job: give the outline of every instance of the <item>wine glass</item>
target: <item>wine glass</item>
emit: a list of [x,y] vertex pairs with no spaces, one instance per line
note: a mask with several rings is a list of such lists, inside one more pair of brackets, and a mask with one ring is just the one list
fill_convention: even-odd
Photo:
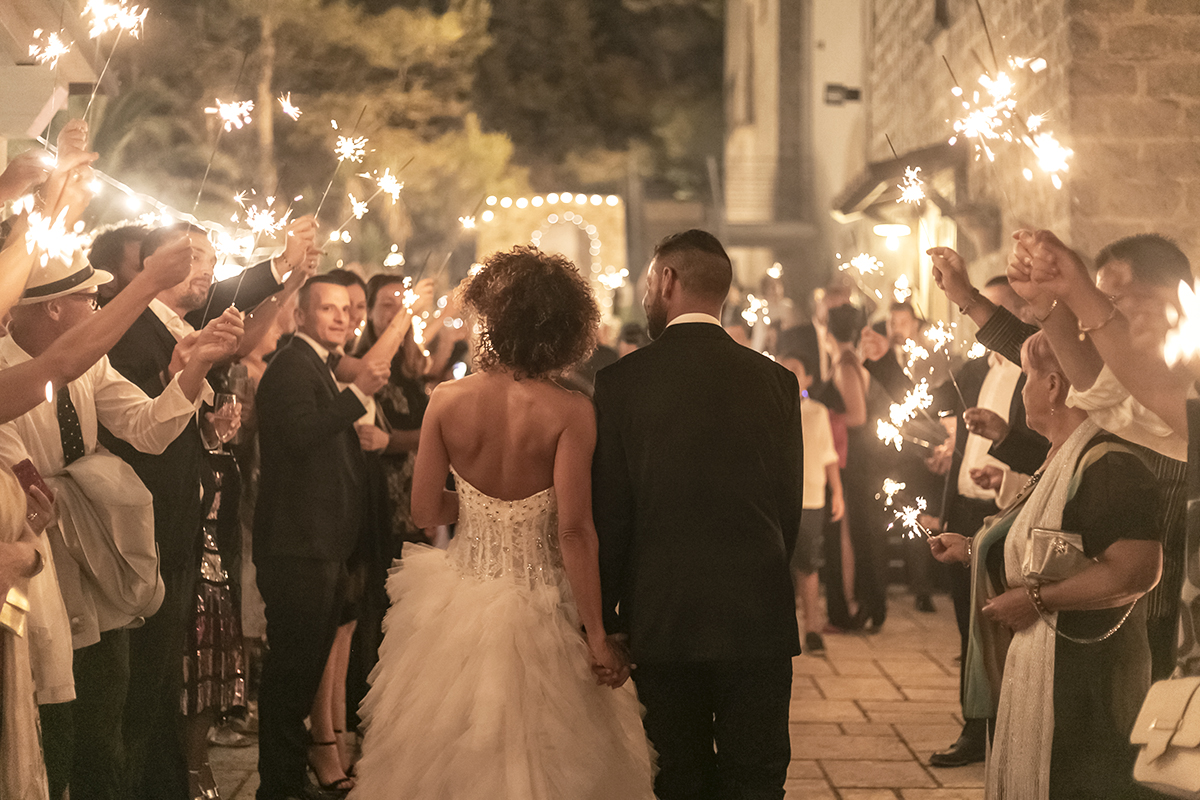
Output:
[[234,437],[237,431],[241,411],[237,396],[231,393],[215,393],[211,418],[215,433],[222,445]]

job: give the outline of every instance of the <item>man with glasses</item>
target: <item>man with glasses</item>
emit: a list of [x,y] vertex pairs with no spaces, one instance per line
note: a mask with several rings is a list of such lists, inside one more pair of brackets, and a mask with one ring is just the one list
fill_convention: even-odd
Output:
[[[90,602],[74,603],[55,618],[69,622],[69,629],[51,631],[51,645],[35,673],[51,796],[60,797],[69,783],[75,797],[119,797],[118,774],[122,756],[121,724],[129,667],[129,631],[110,614],[97,615],[98,596]],[[62,387],[49,386],[47,402],[0,428],[0,460],[10,466],[28,458],[43,476],[59,475],[71,463],[96,451],[98,423],[142,452],[162,453],[189,423],[204,397],[212,395],[204,377],[212,363],[236,345],[235,331],[219,332],[215,324],[198,338],[191,361],[154,400],[114,369],[105,355],[79,378]],[[10,336],[0,339],[0,369],[12,367],[41,354],[60,336],[88,319],[98,309],[98,288],[113,279],[110,273],[94,269],[80,251],[73,260],[53,259],[32,273],[19,305],[11,310]],[[192,259],[192,248],[182,239],[148,259],[146,280],[167,265]],[[51,596],[58,597],[57,581],[51,572],[46,578],[56,582]]]

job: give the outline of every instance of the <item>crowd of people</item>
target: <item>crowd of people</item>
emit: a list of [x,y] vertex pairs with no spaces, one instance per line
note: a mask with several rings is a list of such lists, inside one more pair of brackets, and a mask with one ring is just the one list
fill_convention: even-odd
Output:
[[[1149,791],[1134,784],[1131,727],[1152,680],[1200,672],[1200,525],[1186,513],[1200,465],[1187,461],[1194,374],[1162,357],[1178,282],[1193,282],[1189,260],[1172,242],[1150,233],[1115,241],[1088,263],[1046,230],[1016,232],[1007,273],[975,288],[962,258],[948,247],[929,250],[936,284],[974,325],[987,353],[974,359],[914,357],[931,329],[910,301],[878,309],[851,284],[835,281],[817,294],[807,323],[788,311],[748,329],[727,296],[732,269],[717,240],[695,231],[659,245],[645,295],[649,329],[628,323],[612,343],[600,343],[596,301],[571,264],[527,248],[496,255],[441,303],[432,281],[338,269],[321,272],[316,219],[304,216],[287,226],[277,255],[215,283],[216,250],[201,226],[123,224],[94,232],[87,247],[56,248],[37,229],[72,231],[91,199],[87,126],[72,120],[60,133],[56,160],[18,155],[0,177],[0,202],[18,201],[0,233],[0,598],[0,798],[218,798],[208,747],[259,743],[260,798],[375,796],[404,783],[438,794],[475,777],[449,777],[457,749],[516,730],[481,692],[511,676],[494,650],[464,667],[453,647],[510,629],[549,662],[513,691],[546,694],[596,724],[587,749],[606,752],[589,768],[619,769],[648,796],[651,764],[632,695],[549,692],[543,684],[566,674],[620,688],[632,665],[612,631],[627,633],[662,798],[693,796],[692,771],[729,786],[780,784],[753,796],[781,797],[787,759],[784,661],[799,649],[792,611],[775,615],[780,573],[761,554],[787,555],[804,653],[821,654],[826,637],[885,626],[892,561],[899,557],[918,612],[933,612],[935,591],[949,592],[961,636],[962,736],[930,763],[944,769],[987,759],[988,797],[1136,797]],[[457,570],[529,580],[521,603],[577,607],[550,633],[532,633],[509,596],[481,588],[470,594],[427,546],[454,538]],[[726,443],[706,437],[716,417],[680,402],[703,386],[745,430],[725,430],[732,461],[704,467],[721,478],[723,519],[678,479]],[[738,615],[733,528],[757,537],[743,567],[764,599],[750,626]],[[681,718],[683,686],[749,702],[755,719],[718,707],[705,726]],[[932,398],[903,426],[902,447],[880,441],[875,423],[924,386]],[[722,543],[724,572],[692,553],[674,529]],[[582,781],[541,753],[525,755],[548,786]],[[692,371],[689,339],[728,368]],[[907,532],[888,523],[912,498],[922,498]],[[595,447],[595,497],[577,496]],[[679,628],[666,635],[640,607],[656,607]],[[532,797],[542,790],[479,781],[491,791]],[[715,742],[728,761],[719,767],[693,755]],[[562,724],[560,710],[522,720],[530,728]],[[695,596],[730,630],[694,617]],[[421,751],[421,770],[397,767],[399,753]],[[407,740],[378,721],[407,715]],[[523,740],[507,743],[503,762],[520,756]],[[785,305],[776,276],[763,293]],[[739,665],[697,673],[694,661]],[[623,565],[628,558],[648,559],[642,574]],[[467,707],[443,705],[457,691]]]

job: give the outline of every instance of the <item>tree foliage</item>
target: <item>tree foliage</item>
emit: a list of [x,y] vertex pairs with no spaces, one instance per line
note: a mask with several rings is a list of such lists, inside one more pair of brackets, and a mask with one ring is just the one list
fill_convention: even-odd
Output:
[[[236,210],[232,195],[246,189],[283,198],[305,197],[294,205],[295,214],[312,212],[331,177],[337,175],[319,218],[327,231],[351,217],[347,191],[361,200],[376,191],[373,183],[357,174],[390,167],[407,185],[396,208],[384,195],[376,198],[367,217],[346,227],[355,235],[342,257],[378,259],[393,241],[413,253],[451,248],[460,229],[458,217],[469,213],[486,190],[520,193],[527,189],[523,171],[511,166],[512,147],[504,133],[485,133],[471,109],[474,66],[489,44],[487,0],[449,0],[441,10],[419,5],[374,10],[342,0],[173,0],[155,6],[161,14],[148,22],[144,40],[117,52],[122,91],[106,109],[95,140],[108,171],[186,211],[191,210],[210,156],[215,153],[198,214],[223,221]],[[203,112],[214,100],[258,99],[250,128],[223,132],[214,117]],[[331,120],[337,120],[341,131],[370,139],[363,163],[337,162]],[[282,115],[278,102],[264,108],[260,98],[288,93],[304,113],[295,121]],[[264,142],[250,130],[270,114],[274,133]],[[262,170],[262,155],[270,156],[271,170]]]

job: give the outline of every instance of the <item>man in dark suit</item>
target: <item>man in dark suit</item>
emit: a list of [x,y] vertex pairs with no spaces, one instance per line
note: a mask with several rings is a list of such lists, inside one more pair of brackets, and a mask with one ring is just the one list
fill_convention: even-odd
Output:
[[[179,742],[183,634],[194,577],[199,533],[202,522],[200,485],[205,446],[197,419],[193,419],[179,436],[160,455],[143,454],[105,430],[100,431],[100,442],[131,465],[154,497],[155,538],[158,545],[165,598],[158,612],[130,635],[130,684],[125,709],[126,778],[129,796],[169,800],[188,797],[186,763]],[[181,235],[187,235],[195,254],[189,278],[155,298],[108,355],[113,367],[151,397],[158,397],[195,351],[195,329],[183,318],[207,305],[216,259],[215,249],[203,230],[187,224],[153,230],[142,242],[141,261]],[[239,294],[250,308],[264,300],[263,291],[272,292],[279,287],[273,282],[252,296],[244,290]],[[207,318],[212,322],[236,320],[241,334],[241,314],[222,309]],[[289,239],[290,250],[306,253],[307,244]]]
[[389,365],[366,363],[351,386],[340,390],[331,369],[348,332],[350,297],[345,287],[321,276],[311,279],[300,291],[296,313],[297,333],[289,344],[277,352],[262,378],[257,394],[262,471],[252,537],[258,587],[265,603],[269,650],[265,659],[260,693],[259,774],[258,800],[324,796],[306,780],[306,735],[304,721],[312,706],[340,617],[347,576],[346,564],[359,539],[365,504],[365,460],[354,425],[367,411],[371,396],[387,382]]
[[721,244],[707,232],[691,230],[661,241],[649,268],[645,306],[653,342],[597,374],[595,398],[598,434],[594,465],[594,505],[598,532],[606,630],[627,633],[639,696],[646,707],[645,728],[661,759],[654,789],[662,800],[685,798],[782,798],[790,754],[788,722],[793,656],[801,652],[788,562],[797,537],[802,497],[802,442],[798,381],[788,370],[732,340],[717,321],[732,280],[732,266]]

